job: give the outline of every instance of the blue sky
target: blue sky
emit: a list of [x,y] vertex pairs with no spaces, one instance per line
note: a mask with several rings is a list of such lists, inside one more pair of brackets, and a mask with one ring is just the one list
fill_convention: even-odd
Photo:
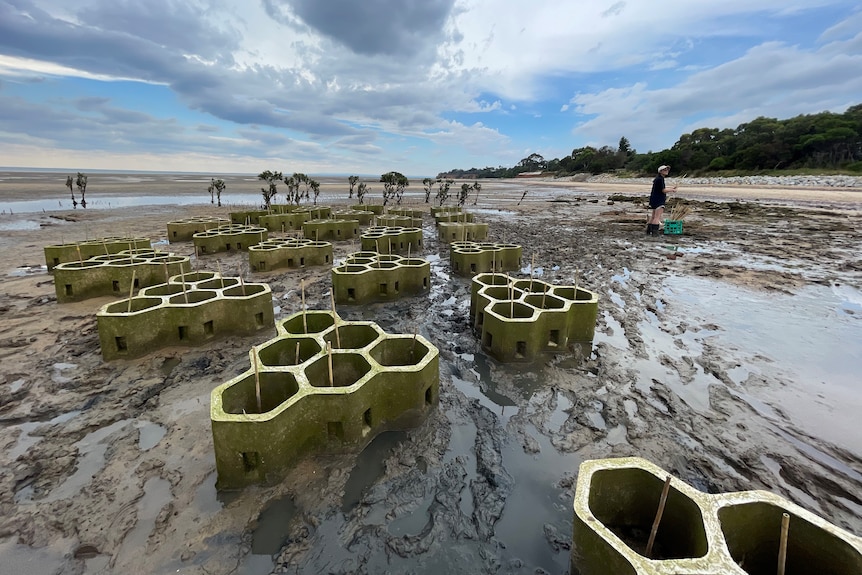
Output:
[[616,146],[623,135],[639,153],[670,147],[680,135],[700,127],[731,128],[760,116],[783,118],[824,111],[842,112],[862,100],[862,12],[858,0],[606,0],[199,0],[0,0],[0,165],[45,168],[191,171],[210,173],[256,173],[268,169],[317,175],[350,173],[373,175],[393,170],[421,178],[454,168],[509,166],[536,152],[548,159],[564,157],[579,146]]

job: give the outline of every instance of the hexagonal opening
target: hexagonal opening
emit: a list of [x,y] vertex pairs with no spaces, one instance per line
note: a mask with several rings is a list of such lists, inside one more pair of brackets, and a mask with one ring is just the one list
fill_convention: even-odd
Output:
[[504,300],[517,299],[521,294],[520,290],[512,290],[506,286],[491,286],[485,288],[482,294],[489,299],[500,300]]
[[371,366],[363,356],[357,353],[335,352],[331,354],[332,360],[332,383],[330,383],[329,354],[325,354],[308,366],[305,370],[306,376],[313,387],[347,387],[354,384],[371,371]]
[[[642,468],[620,468],[595,471],[591,478],[589,496],[589,508],[593,515],[636,553],[644,555],[665,482]],[[677,559],[702,557],[708,553],[708,544],[702,514],[696,503],[671,485],[651,555],[650,559]]]
[[[265,413],[274,409],[298,393],[299,387],[294,375],[288,372],[259,372],[257,380],[253,372],[222,391],[222,406],[225,413],[238,415],[243,414],[256,414]],[[259,409],[257,401],[257,391],[259,381],[261,403]]]
[[128,299],[108,305],[105,309],[107,313],[111,313],[115,314],[122,313],[138,312],[144,310],[158,307],[162,302],[162,298],[154,298],[138,297],[131,299],[131,306]]
[[177,294],[169,298],[169,304],[176,305],[195,304],[214,299],[218,296],[215,292],[209,291],[192,290],[181,294]]
[[419,364],[429,352],[429,348],[421,341],[410,336],[404,337],[392,337],[390,336],[376,344],[369,352],[372,357],[380,364],[384,366],[409,366]]
[[215,272],[203,272],[199,271],[185,274],[181,277],[181,280],[190,283],[212,279],[216,275]]
[[172,295],[183,292],[183,284],[159,284],[161,285],[151,286],[141,291],[147,295],[152,295],[163,296]]
[[565,305],[565,301],[551,295],[537,294],[533,294],[525,296],[524,301],[540,309],[562,309]]
[[266,344],[258,350],[258,355],[261,363],[266,366],[286,366],[297,365],[303,363],[321,351],[321,346],[317,341],[311,338],[303,337],[279,338],[270,344]]
[[334,322],[331,312],[320,310],[308,310],[304,312],[299,312],[288,318],[282,322],[282,327],[287,333],[300,335],[304,334],[319,333],[329,328]]
[[[765,502],[750,502],[721,508],[718,513],[721,526],[728,550],[736,563],[749,575],[772,575],[776,573],[781,529],[782,514],[787,512],[784,508]],[[844,574],[862,573],[862,554],[846,541],[798,516],[790,514],[787,538],[786,559],[786,572],[795,575],[812,575],[824,573]]]
[[214,278],[214,279],[202,282],[196,286],[200,289],[213,289],[228,288],[239,284],[239,279],[234,277],[224,277],[222,278]]
[[500,316],[509,319],[529,319],[533,317],[536,312],[535,308],[520,302],[506,301],[508,302],[500,302],[493,305],[491,311]]
[[401,260],[400,265],[404,266],[417,267],[422,266],[428,263],[427,261],[420,258],[411,258],[409,259],[405,258]]
[[522,279],[514,282],[515,287],[529,293],[539,293],[539,294],[547,292],[551,289],[551,285],[539,280]]
[[339,325],[324,336],[325,340],[330,342],[332,348],[337,349],[359,349],[363,348],[378,338],[381,335],[369,324],[353,324]]
[[371,265],[375,269],[392,269],[397,268],[399,264],[395,262],[387,261],[381,261]]
[[563,298],[570,301],[589,301],[593,299],[593,295],[589,291],[582,289],[577,289],[577,294],[574,286],[557,286],[553,288],[553,293],[559,297]]
[[259,284],[246,284],[240,285],[224,290],[223,294],[228,297],[244,297],[256,295],[266,290],[266,286]]

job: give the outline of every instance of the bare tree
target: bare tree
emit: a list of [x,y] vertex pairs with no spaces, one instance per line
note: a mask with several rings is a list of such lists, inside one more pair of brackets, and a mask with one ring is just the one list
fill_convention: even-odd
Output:
[[435,183],[434,179],[426,177],[422,182],[424,186],[425,196],[425,203],[429,203],[430,199],[430,195],[432,190]]
[[458,199],[458,206],[464,206],[470,192],[472,188],[469,184],[463,183],[461,186],[461,188]]
[[313,179],[309,179],[309,186],[312,191],[314,195],[314,205],[318,205],[317,204],[318,197],[320,193],[320,183]]
[[364,204],[364,197],[368,190],[366,182],[361,182],[358,186],[356,191],[357,197],[359,204]]
[[85,196],[87,185],[88,178],[86,174],[79,172],[78,171],[75,183],[81,196],[81,204],[83,208],[86,208],[86,203]]
[[352,175],[348,177],[349,187],[349,198],[350,200],[353,196],[354,191],[354,187],[359,180],[359,176]]
[[449,197],[449,190],[454,181],[450,179],[446,179],[438,182],[438,192],[435,198],[438,202],[438,205],[442,206]]
[[481,185],[479,182],[475,182],[472,187],[476,191],[476,195],[474,199],[473,206],[477,205],[479,194],[481,190]]
[[218,203],[218,207],[221,207],[221,199],[220,201],[221,194],[226,188],[226,184],[223,179],[219,179],[211,178],[211,183],[208,188],[208,191],[211,195],[211,203],[215,203],[214,195],[217,199]]
[[73,189],[74,180],[71,176],[67,176],[66,183],[66,187],[69,188],[73,205],[73,208],[76,208],[78,203],[75,197]]

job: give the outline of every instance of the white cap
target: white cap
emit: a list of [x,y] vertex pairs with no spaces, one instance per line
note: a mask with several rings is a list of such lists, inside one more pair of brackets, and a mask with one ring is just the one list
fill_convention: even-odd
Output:
[[659,172],[667,170],[669,171],[670,170],[670,166],[668,165],[661,165],[660,167],[659,165],[658,172]]

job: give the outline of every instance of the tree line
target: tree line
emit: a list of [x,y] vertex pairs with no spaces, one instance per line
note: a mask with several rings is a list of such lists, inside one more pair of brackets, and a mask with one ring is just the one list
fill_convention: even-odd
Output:
[[621,137],[617,147],[605,146],[598,148],[590,146],[576,148],[566,157],[547,161],[535,152],[511,167],[457,169],[438,174],[437,178],[510,178],[526,172],[542,172],[559,176],[587,173],[596,174],[620,171],[637,174],[653,174],[662,163],[672,165],[675,172],[697,175],[737,173],[776,172],[796,170],[862,172],[862,104],[856,104],[840,114],[824,112],[780,120],[773,118],[759,117],[734,129],[700,128],[688,134],[683,134],[671,148],[656,152],[639,153],[632,148],[627,138]]

